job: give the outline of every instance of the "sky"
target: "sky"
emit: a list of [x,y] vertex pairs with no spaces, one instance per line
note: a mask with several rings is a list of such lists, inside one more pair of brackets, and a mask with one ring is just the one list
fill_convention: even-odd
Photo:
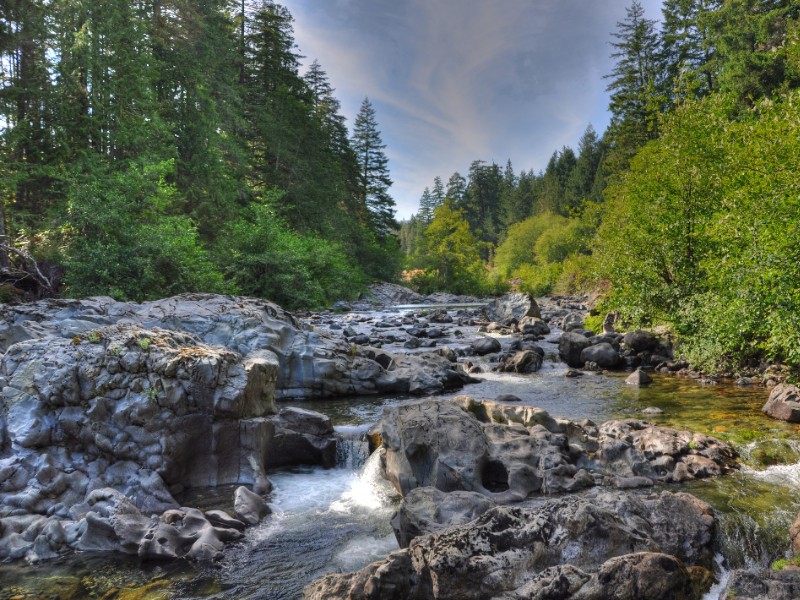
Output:
[[[328,75],[350,128],[365,96],[369,98],[375,109],[394,183],[390,191],[397,204],[397,217],[404,220],[417,211],[420,196],[438,174],[445,183],[456,170],[466,176],[471,162],[478,159],[504,166],[509,158],[515,170],[543,170],[553,152],[567,145],[574,149],[589,123],[601,134],[609,123],[606,75],[613,69],[611,40],[618,21],[624,19],[629,0],[282,0],[294,17],[295,39],[305,67],[316,58]],[[659,19],[661,0],[641,0],[648,18]]]

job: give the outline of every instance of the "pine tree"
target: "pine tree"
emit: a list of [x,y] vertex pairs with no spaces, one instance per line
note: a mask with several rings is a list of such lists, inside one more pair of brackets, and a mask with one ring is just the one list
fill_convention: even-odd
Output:
[[663,21],[661,29],[661,50],[665,71],[665,86],[667,93],[671,95],[672,89],[678,85],[685,76],[694,77],[696,81],[694,93],[704,95],[713,91],[716,85],[712,62],[714,58],[714,49],[710,42],[708,28],[703,22],[703,15],[719,8],[722,4],[721,0],[665,0],[662,9]]
[[790,27],[800,19],[800,4],[795,0],[728,0],[717,10],[708,12],[701,16],[701,23],[708,27],[710,43],[716,50],[714,64],[716,70],[719,90],[732,93],[745,104],[751,104],[760,98],[770,95],[782,86],[792,88],[800,86],[800,72],[794,71],[787,65],[787,51],[791,45],[786,42]]
[[582,201],[590,199],[602,157],[603,150],[597,134],[590,123],[579,141],[578,154],[577,160],[565,184],[565,208],[568,213],[579,207]]
[[359,169],[358,182],[360,199],[369,212],[372,228],[381,240],[397,229],[398,225],[394,218],[395,210],[395,203],[388,192],[392,182],[389,175],[388,160],[384,152],[385,146],[382,141],[377,122],[375,111],[368,98],[364,99],[355,121],[351,140],[351,144],[357,158]]
[[611,93],[609,109],[612,116],[607,134],[624,165],[631,156],[647,141],[657,137],[657,118],[665,103],[661,88],[662,76],[660,69],[658,39],[655,28],[655,21],[645,18],[645,12],[639,0],[633,0],[626,12],[626,19],[617,23],[618,30],[612,34],[615,40],[611,44],[614,50],[611,56],[617,61],[613,71],[607,76],[611,81],[607,88]]
[[446,197],[453,201],[454,205],[457,206],[462,203],[466,192],[467,183],[465,178],[459,172],[454,172],[449,179],[447,184]]
[[434,203],[434,199],[429,188],[427,186],[424,190],[419,202],[419,209],[417,215],[420,222],[427,226],[433,217]]

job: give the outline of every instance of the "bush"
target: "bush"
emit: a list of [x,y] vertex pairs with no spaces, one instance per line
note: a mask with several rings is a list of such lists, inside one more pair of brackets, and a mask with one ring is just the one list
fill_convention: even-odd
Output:
[[267,205],[255,205],[248,216],[229,225],[218,238],[215,248],[215,256],[229,278],[242,294],[266,298],[288,309],[325,307],[337,300],[353,298],[364,288],[367,279],[362,272],[337,244],[312,236],[302,236],[292,231],[280,221]]
[[206,251],[199,242],[195,225],[188,217],[164,215],[174,192],[163,180],[172,168],[170,162],[146,166],[134,165],[122,172],[98,175],[77,184],[70,191],[69,209],[64,230],[64,258],[66,291],[70,296],[108,295],[121,300],[137,300],[154,299],[188,291],[225,292],[229,290],[220,272],[212,263]]

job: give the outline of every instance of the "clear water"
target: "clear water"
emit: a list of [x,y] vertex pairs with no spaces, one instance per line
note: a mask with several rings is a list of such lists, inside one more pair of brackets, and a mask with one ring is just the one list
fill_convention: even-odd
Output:
[[[305,468],[269,473],[275,489],[269,502],[274,512],[258,526],[248,530],[245,541],[229,549],[222,564],[201,569],[185,563],[147,564],[117,556],[79,555],[40,565],[0,565],[0,600],[16,597],[27,598],[240,598],[293,599],[301,597],[303,586],[327,572],[356,570],[398,548],[388,522],[400,499],[379,475],[377,454],[368,458],[364,433],[378,420],[384,407],[413,400],[396,397],[349,398],[303,403],[303,407],[330,414],[342,441],[338,469]],[[659,407],[664,413],[648,419],[666,425],[713,434],[734,444],[746,465],[739,473],[717,480],[666,488],[691,492],[713,504],[719,516],[720,577],[731,568],[747,565],[766,565],[783,555],[788,546],[787,531],[800,509],[800,428],[766,418],[760,411],[768,393],[760,388],[741,388],[730,385],[703,386],[689,380],[657,375],[649,388],[633,388],[624,384],[625,374],[587,374],[578,378],[564,378],[566,366],[550,359],[536,375],[490,374],[491,364],[483,363],[482,381],[457,392],[481,398],[494,398],[500,394],[516,394],[524,404],[539,406],[556,416],[600,422],[613,418],[643,417],[644,408]],[[191,498],[201,507],[226,507],[232,496],[231,489]],[[542,344],[547,355],[555,354],[555,334]]]

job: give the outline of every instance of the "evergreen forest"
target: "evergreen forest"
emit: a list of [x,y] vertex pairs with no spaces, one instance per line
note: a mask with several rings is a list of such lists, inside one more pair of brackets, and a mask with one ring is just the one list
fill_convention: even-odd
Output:
[[0,267],[3,301],[57,294],[68,296],[109,295],[119,299],[144,300],[190,291],[239,293],[269,298],[289,308],[322,306],[360,290],[371,279],[394,279],[401,265],[387,165],[374,108],[367,98],[350,132],[324,68],[316,61],[302,74],[289,10],[273,2],[248,3],[223,0],[8,0],[0,10]]
[[477,159],[448,178],[436,177],[422,193],[418,214],[398,225],[387,159],[375,108],[367,98],[349,130],[323,65],[316,61],[302,71],[289,11],[279,3],[219,0],[6,0],[0,16],[0,301],[55,296],[109,295],[119,299],[146,300],[188,291],[237,293],[268,298],[290,309],[323,307],[358,293],[371,281],[404,281],[419,291],[487,295],[518,289],[538,295],[600,292],[598,314],[614,310],[631,326],[664,326],[684,340],[682,348],[695,364],[716,370],[777,360],[800,366],[800,7],[796,0],[665,0],[657,19],[634,0],[609,38],[614,67],[607,77],[611,123],[603,133],[588,125],[576,148],[556,148],[545,168],[522,169]]

